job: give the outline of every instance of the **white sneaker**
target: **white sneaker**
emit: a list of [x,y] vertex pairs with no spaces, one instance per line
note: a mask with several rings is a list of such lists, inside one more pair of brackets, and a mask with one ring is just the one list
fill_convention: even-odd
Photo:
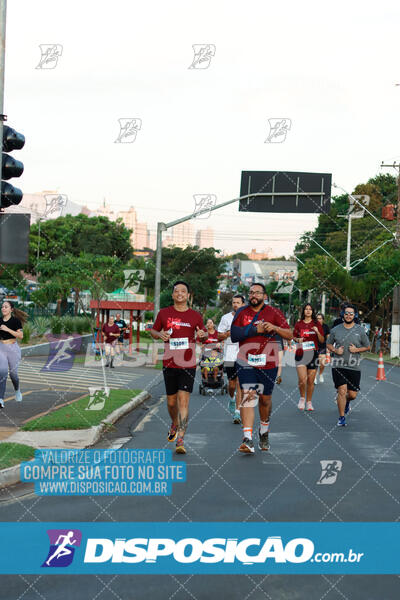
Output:
[[319,382],[322,383],[324,383],[324,378],[322,374],[321,374],[319,378]]
[[318,381],[317,376],[314,381],[314,385],[317,385],[318,383]]
[[303,410],[304,410],[305,406],[305,398],[300,398],[298,405],[298,409]]
[[23,398],[22,399],[22,394],[20,390],[16,390],[15,395],[15,400],[18,402],[22,402]]
[[307,401],[306,406],[306,410],[309,411],[313,411],[314,409],[311,401]]
[[3,410],[4,406],[4,400],[2,399],[0,399],[0,408],[2,408]]

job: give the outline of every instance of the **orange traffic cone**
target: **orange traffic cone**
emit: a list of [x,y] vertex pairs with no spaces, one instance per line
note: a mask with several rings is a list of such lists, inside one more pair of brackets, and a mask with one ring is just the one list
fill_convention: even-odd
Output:
[[385,381],[386,377],[384,368],[383,355],[381,350],[379,354],[379,359],[377,372],[376,379],[378,381]]
[[331,355],[329,350],[327,349],[325,364],[326,365],[330,364],[331,362]]

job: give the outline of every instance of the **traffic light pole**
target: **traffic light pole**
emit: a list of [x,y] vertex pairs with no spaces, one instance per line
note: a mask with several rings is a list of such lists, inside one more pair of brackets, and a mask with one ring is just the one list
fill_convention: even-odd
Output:
[[4,106],[4,92],[5,70],[5,55],[6,33],[6,20],[7,4],[7,0],[0,0],[0,140],[3,140],[3,122],[5,119],[3,114]]
[[[392,320],[391,339],[390,354],[391,358],[398,357],[400,356],[400,286],[396,285],[393,289],[392,306]],[[398,252],[400,252],[400,163],[393,162],[395,163],[388,165],[382,163],[380,167],[391,167],[398,170],[397,187],[398,194],[397,203],[397,214],[396,229],[394,245]]]
[[155,274],[154,297],[154,318],[158,314],[160,307],[161,275],[162,240],[162,232],[172,227],[196,217],[219,209],[239,201],[252,198],[263,197],[295,196],[296,198],[315,196],[320,196],[322,192],[298,192],[265,192],[248,194],[219,204],[212,207],[207,207],[194,212],[187,216],[168,223],[157,222],[157,227],[156,267]]

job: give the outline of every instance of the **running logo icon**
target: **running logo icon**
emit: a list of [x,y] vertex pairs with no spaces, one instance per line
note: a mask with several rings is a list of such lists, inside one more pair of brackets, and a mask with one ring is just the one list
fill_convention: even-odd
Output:
[[103,388],[89,387],[89,392],[90,396],[88,404],[85,410],[89,410],[98,411],[104,409],[105,403],[109,396],[110,391],[109,388]]
[[320,478],[317,482],[317,484],[333,484],[336,482],[338,475],[342,468],[342,461],[338,460],[322,460],[320,461],[322,472]]
[[212,44],[194,44],[192,46],[194,53],[193,61],[189,67],[189,69],[207,69],[210,65],[213,56],[215,56],[216,46]]
[[272,118],[268,119],[270,131],[264,143],[283,143],[286,139],[287,134],[291,127],[291,119],[287,118]]
[[55,529],[53,530],[46,530],[49,537],[50,545],[47,557],[41,567],[54,567],[56,568],[69,566],[72,562],[74,557],[75,548],[80,546],[82,538],[82,534],[80,530]]
[[217,197],[213,194],[195,194],[193,196],[195,203],[195,209],[193,214],[193,218],[198,219],[204,219],[208,218],[211,212],[212,208],[216,206]]
[[122,118],[118,120],[120,127],[120,131],[116,140],[115,139],[115,143],[132,143],[136,140],[137,132],[141,129],[142,125],[142,120],[139,118]]
[[59,44],[41,44],[39,46],[41,53],[41,57],[39,63],[36,67],[36,69],[53,69],[57,66],[59,57],[62,56],[63,46]]
[[52,336],[47,336],[50,342],[50,350],[47,362],[41,370],[41,372],[47,372],[51,371],[62,372],[68,371],[72,368],[74,360],[74,356],[79,350],[81,346],[81,335],[72,335],[65,339],[56,339]]

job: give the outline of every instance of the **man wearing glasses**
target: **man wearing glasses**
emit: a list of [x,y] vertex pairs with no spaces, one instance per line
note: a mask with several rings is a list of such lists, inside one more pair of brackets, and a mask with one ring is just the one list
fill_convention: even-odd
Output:
[[361,358],[360,354],[370,349],[369,340],[363,327],[355,322],[356,314],[356,308],[352,305],[347,305],[344,311],[343,322],[332,329],[327,340],[327,347],[332,354],[332,375],[335,386],[337,390],[337,402],[339,414],[338,426],[346,426],[346,416],[350,410],[350,402],[355,399],[360,388],[360,381],[361,375],[360,366]]
[[240,387],[242,391],[242,399],[240,413],[243,426],[243,441],[239,448],[240,453],[254,453],[253,431],[254,421],[254,408],[259,405],[260,424],[258,449],[265,451],[269,450],[269,427],[272,404],[271,397],[278,369],[280,345],[277,338],[277,334],[285,339],[292,339],[293,334],[283,314],[279,309],[265,304],[267,297],[264,285],[257,283],[250,286],[249,299],[249,304],[235,313],[231,327],[231,342],[239,342],[239,350],[237,360],[237,368]]

